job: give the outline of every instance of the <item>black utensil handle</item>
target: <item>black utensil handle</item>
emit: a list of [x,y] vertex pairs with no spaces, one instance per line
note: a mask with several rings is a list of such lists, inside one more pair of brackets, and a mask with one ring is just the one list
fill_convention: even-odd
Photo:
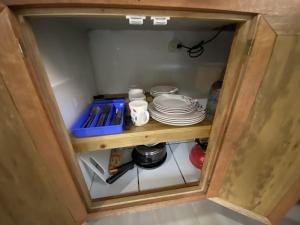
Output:
[[103,121],[102,126],[105,126],[108,116],[110,111],[109,110],[106,114],[105,112],[104,120]]
[[132,161],[130,162],[129,162],[125,164],[124,164],[118,168],[118,172],[112,176],[107,179],[106,181],[108,184],[112,184],[113,183],[122,176],[128,171],[134,168],[134,162]]
[[96,124],[96,127],[101,126],[102,126],[104,119],[105,115],[104,112],[102,112]]
[[91,122],[92,120],[92,116],[89,116],[88,118],[82,126],[82,128],[87,128]]
[[94,115],[92,116],[91,117],[91,118],[86,127],[90,127],[95,117],[95,115]]

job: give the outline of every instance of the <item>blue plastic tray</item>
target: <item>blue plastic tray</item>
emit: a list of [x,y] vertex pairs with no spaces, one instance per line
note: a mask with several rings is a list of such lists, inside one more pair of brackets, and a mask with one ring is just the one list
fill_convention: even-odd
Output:
[[[122,133],[123,131],[124,112],[125,106],[125,100],[123,99],[116,99],[112,100],[94,100],[94,102],[87,107],[87,108],[82,114],[72,127],[71,132],[74,137],[83,137],[96,136],[113,134]],[[96,127],[96,124],[102,113],[104,105],[110,105],[112,106],[110,110],[109,114],[106,120],[105,125],[100,127]],[[90,126],[86,128],[82,128],[83,125],[88,118],[90,112],[95,106],[99,106],[100,108],[99,112],[97,113]],[[116,114],[120,109],[122,113],[121,116],[120,124],[116,125],[110,125],[112,120],[115,116]]]

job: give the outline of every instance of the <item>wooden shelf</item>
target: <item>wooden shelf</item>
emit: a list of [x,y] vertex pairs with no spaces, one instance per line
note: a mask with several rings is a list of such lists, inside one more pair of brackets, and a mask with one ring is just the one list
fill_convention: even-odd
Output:
[[210,132],[211,128],[211,122],[205,121],[195,125],[189,126],[179,127],[167,125],[158,122],[151,119],[149,123],[144,126],[140,127],[133,127],[132,129],[119,134],[101,136],[82,138],[77,138],[71,137],[72,144],[75,152],[83,152],[101,150],[109,149],[113,148],[126,147],[144,144],[151,144],[161,142],[166,142],[184,140],[192,139],[197,138],[205,138],[209,137]]

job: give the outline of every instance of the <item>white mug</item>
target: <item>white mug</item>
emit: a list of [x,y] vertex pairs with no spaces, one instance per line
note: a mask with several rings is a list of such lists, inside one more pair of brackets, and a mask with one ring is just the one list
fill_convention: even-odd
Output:
[[147,110],[148,106],[148,102],[143,100],[134,100],[129,103],[129,107],[131,112],[131,116],[133,123],[137,126],[142,126],[148,123],[150,116],[149,118],[149,113]]
[[130,102],[131,101],[138,100],[146,100],[146,96],[144,94],[144,90],[142,89],[130,89],[128,93],[129,97]]

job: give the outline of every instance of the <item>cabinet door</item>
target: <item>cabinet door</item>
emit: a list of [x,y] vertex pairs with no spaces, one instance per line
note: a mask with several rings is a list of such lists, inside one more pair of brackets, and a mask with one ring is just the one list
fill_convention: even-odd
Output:
[[209,185],[207,194],[212,200],[265,222],[273,224],[278,223],[288,210],[300,198],[300,77],[299,73],[300,69],[299,59],[300,55],[300,38],[296,36],[278,36],[264,19],[260,18],[257,25],[252,49],[247,61],[240,86],[226,131],[221,144],[219,156]]
[[0,184],[1,188],[0,195],[1,202],[0,207],[0,224],[40,224],[59,225],[64,224],[72,225],[81,224],[85,219],[87,214],[84,205],[76,188],[64,158],[59,144],[57,141],[46,113],[33,83],[30,77],[32,71],[23,54],[18,33],[18,24],[15,18],[9,9],[0,4],[0,109]]

